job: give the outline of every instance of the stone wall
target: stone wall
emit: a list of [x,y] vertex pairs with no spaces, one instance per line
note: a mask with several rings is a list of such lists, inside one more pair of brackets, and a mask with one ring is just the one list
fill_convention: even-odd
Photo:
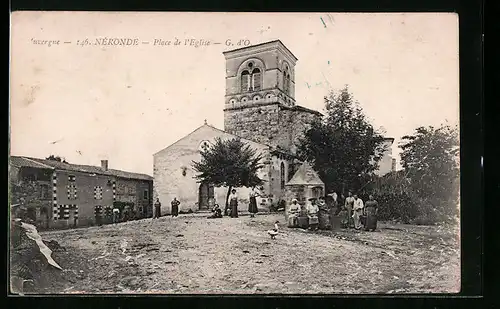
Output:
[[47,228],[50,223],[52,208],[52,185],[50,179],[51,171],[29,168],[20,169],[16,167],[10,166],[10,205],[20,204],[15,207],[14,215],[23,217],[27,217],[35,221],[35,225],[42,229]]
[[35,225],[40,228],[47,228],[50,223],[52,208],[51,182],[47,181],[20,181],[11,183],[10,200],[12,205],[20,204],[22,207],[15,207],[15,209],[20,210],[15,212],[15,216],[27,217],[35,221]]
[[224,128],[226,132],[263,144],[270,145],[276,145],[275,137],[279,136],[279,104],[274,104],[272,105],[249,107],[242,109],[226,110],[224,114]]
[[244,108],[232,109],[226,109],[224,113],[224,127],[226,132],[261,143],[276,147],[278,146],[293,153],[295,150],[295,145],[300,137],[303,137],[305,131],[309,128],[311,123],[321,116],[312,112],[287,107],[278,103],[267,105],[252,104]]
[[295,153],[297,144],[300,138],[304,136],[305,131],[309,128],[311,124],[315,119],[319,119],[321,116],[314,113],[293,108],[284,108],[279,112],[280,118],[280,133],[281,137],[278,139],[283,142],[282,147],[289,150],[293,153]]

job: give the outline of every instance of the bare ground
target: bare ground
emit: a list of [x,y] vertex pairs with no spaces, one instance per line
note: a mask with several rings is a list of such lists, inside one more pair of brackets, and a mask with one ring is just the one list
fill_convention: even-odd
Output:
[[238,218],[208,219],[203,214],[189,214],[175,218],[165,217],[156,220],[148,219],[99,227],[40,233],[45,241],[56,240],[65,250],[54,250],[53,257],[65,269],[61,271],[49,267],[39,279],[35,293],[115,293],[222,294],[285,293],[299,294],[314,293],[459,293],[460,279],[459,227],[439,227],[379,224],[379,230],[371,233],[367,232],[342,231],[335,233],[329,231],[313,232],[296,229],[282,228],[277,238],[272,241],[267,233],[277,219],[284,223],[283,216],[278,214],[265,214],[252,218],[245,216]]

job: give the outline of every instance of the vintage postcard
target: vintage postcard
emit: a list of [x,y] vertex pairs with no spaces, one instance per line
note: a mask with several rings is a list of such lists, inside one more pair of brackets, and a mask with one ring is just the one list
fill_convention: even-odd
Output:
[[312,13],[18,12],[11,14],[10,145],[9,172],[10,228],[10,292],[14,294],[101,294],[105,293],[160,294],[374,294],[457,293],[461,290],[459,206],[459,88],[458,15],[445,13]]

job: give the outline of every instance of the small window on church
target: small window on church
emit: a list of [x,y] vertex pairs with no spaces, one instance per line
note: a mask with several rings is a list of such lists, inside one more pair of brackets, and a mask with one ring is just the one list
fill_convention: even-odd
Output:
[[287,79],[286,77],[287,85],[287,90],[286,92],[289,96],[290,92],[290,85],[291,87],[290,83],[291,83],[290,79],[290,75],[288,73],[287,75]]
[[241,77],[241,91],[244,92],[249,90],[250,82],[250,73],[246,70],[242,72]]
[[283,88],[284,92],[288,94],[289,89],[288,91],[289,84],[287,76],[289,76],[286,68],[283,74]]
[[257,91],[261,90],[261,71],[257,68],[252,71],[253,91]]

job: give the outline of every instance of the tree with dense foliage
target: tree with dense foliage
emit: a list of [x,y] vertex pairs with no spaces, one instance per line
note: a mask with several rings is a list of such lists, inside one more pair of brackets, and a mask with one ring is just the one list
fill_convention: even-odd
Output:
[[195,177],[201,182],[212,184],[217,187],[223,186],[228,188],[226,199],[226,209],[228,206],[228,198],[233,187],[249,187],[261,185],[264,181],[259,178],[257,174],[262,165],[262,155],[256,153],[256,151],[247,144],[238,139],[233,139],[223,140],[218,137],[213,145],[201,153],[202,157],[200,162],[193,161],[193,168],[199,174]]
[[348,190],[356,191],[362,189],[378,167],[378,163],[382,156],[384,149],[383,136],[375,130],[364,114],[359,102],[355,101],[347,86],[337,92],[331,91],[325,99],[326,115],[322,120],[314,123],[305,133],[304,138],[300,139],[298,145],[298,154],[300,159],[311,162],[325,184],[327,190],[336,190],[344,193]]
[[48,160],[56,161],[64,163],[68,163],[63,157],[52,155],[49,156],[45,159]]
[[422,201],[421,205],[423,214],[429,216],[429,220],[446,220],[455,217],[458,213],[459,183],[459,139],[458,128],[446,125],[442,125],[437,128],[431,126],[417,128],[413,134],[402,137],[402,142],[400,146],[402,150],[401,157],[401,164],[404,169],[411,188]]
[[378,219],[384,221],[391,220],[395,220],[406,224],[413,223],[415,219],[419,217],[419,199],[414,193],[409,185],[409,181],[406,177],[404,170],[394,171],[382,176],[373,176],[371,181],[366,187],[361,194],[366,199],[369,195],[373,195],[379,204]]

